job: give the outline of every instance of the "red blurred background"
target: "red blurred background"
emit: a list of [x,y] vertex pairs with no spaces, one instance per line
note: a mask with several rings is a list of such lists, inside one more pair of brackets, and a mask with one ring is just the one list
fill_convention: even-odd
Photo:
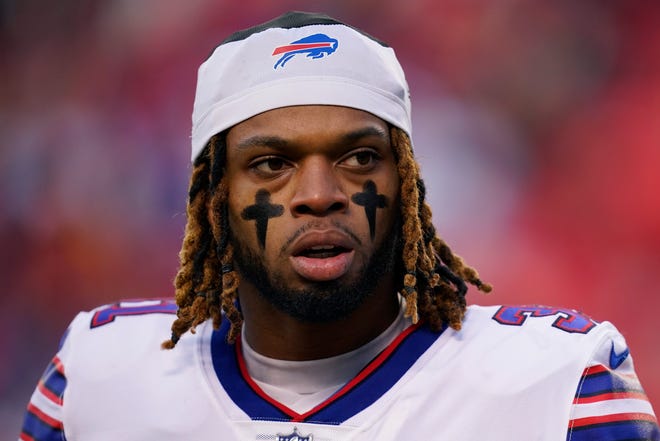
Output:
[[581,309],[597,320],[612,320],[629,342],[639,375],[653,404],[660,403],[660,332],[658,288],[660,280],[660,6],[657,1],[520,0],[296,1],[143,0],[139,1],[59,0],[56,7],[40,0],[0,1],[0,227],[2,296],[0,306],[0,438],[16,438],[25,405],[40,374],[55,351],[60,336],[77,311],[123,298],[170,296],[185,219],[190,122],[197,67],[213,47],[232,32],[269,19],[289,9],[321,11],[359,27],[394,46],[403,64],[412,90],[415,147],[428,187],[436,225],[445,239],[496,288],[492,295],[470,293],[470,302],[485,304],[508,303],[543,304]]

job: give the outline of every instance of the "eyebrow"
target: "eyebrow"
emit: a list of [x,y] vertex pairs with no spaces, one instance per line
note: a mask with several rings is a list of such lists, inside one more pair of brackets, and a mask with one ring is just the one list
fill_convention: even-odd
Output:
[[265,147],[280,148],[284,147],[289,144],[285,139],[275,136],[266,136],[256,135],[241,141],[236,145],[239,150],[243,150],[248,149],[254,147],[267,146]]
[[368,126],[346,134],[342,136],[342,142],[353,142],[358,141],[363,138],[370,137],[378,137],[384,140],[389,140],[389,132],[372,126]]
[[[236,147],[240,150],[249,149],[255,147],[270,147],[276,149],[281,149],[291,144],[287,139],[276,136],[271,136],[255,135],[237,143]],[[340,138],[340,143],[353,143],[367,137],[377,137],[383,140],[389,141],[389,132],[375,127],[365,127],[354,131],[343,134]]]

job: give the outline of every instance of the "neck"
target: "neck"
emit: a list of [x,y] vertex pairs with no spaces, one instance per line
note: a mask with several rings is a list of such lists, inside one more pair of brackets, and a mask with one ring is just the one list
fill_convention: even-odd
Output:
[[344,318],[334,321],[320,323],[301,321],[277,309],[258,293],[250,283],[241,283],[239,294],[244,321],[244,335],[250,346],[257,352],[267,357],[284,360],[312,360],[330,357],[345,353],[360,347],[378,336],[396,319],[399,309],[399,305],[396,293],[391,283],[384,282],[354,311]]

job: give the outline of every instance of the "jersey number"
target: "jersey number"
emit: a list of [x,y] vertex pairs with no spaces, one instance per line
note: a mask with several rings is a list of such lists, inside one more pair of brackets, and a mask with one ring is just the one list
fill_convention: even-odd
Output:
[[578,333],[585,334],[595,327],[597,323],[587,316],[577,311],[569,309],[534,306],[502,306],[492,318],[500,324],[507,325],[520,326],[526,321],[528,317],[539,317],[558,316],[552,324],[552,326],[569,333]]
[[175,314],[177,310],[177,305],[171,301],[165,300],[148,303],[144,301],[135,302],[132,304],[129,302],[124,302],[108,306],[95,312],[90,323],[90,328],[95,328],[113,322],[117,316],[124,316],[141,315],[155,313]]

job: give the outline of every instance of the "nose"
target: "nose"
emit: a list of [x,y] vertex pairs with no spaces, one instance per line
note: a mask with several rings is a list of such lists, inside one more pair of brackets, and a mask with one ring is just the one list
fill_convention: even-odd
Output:
[[294,194],[292,198],[290,208],[294,217],[305,215],[324,216],[336,212],[344,211],[348,206],[349,200],[342,188],[331,161],[323,158],[310,158],[300,165],[297,171]]

